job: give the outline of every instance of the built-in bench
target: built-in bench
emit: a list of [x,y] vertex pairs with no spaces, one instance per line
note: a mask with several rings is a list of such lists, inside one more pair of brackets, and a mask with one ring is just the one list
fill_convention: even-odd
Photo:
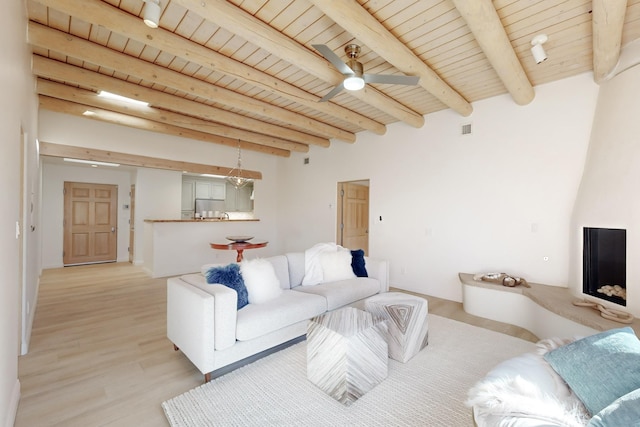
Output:
[[[571,303],[577,299],[567,288],[534,283],[529,283],[530,288],[520,286],[516,287],[507,287],[490,282],[476,281],[473,274],[459,273],[459,278],[463,286],[463,307],[466,313],[519,326],[528,330],[540,338],[559,336],[589,335],[600,331],[627,326],[626,324],[603,318],[598,310],[587,307],[576,306]],[[636,334],[640,336],[640,320],[636,318],[630,326],[635,330]]]

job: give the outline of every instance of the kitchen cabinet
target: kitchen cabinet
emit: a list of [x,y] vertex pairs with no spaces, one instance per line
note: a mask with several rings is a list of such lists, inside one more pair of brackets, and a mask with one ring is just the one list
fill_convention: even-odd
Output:
[[202,199],[211,199],[224,200],[226,195],[226,187],[224,182],[218,182],[203,180],[197,179],[199,180],[195,180],[195,198]]
[[195,180],[191,179],[183,179],[182,186],[181,211],[194,211],[195,189]]

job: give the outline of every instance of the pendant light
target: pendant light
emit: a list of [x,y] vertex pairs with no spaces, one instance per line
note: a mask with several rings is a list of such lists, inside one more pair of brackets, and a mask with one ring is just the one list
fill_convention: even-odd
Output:
[[232,185],[237,189],[242,188],[254,180],[242,176],[241,155],[240,140],[238,140],[238,154],[237,165],[235,168],[231,169],[225,179]]

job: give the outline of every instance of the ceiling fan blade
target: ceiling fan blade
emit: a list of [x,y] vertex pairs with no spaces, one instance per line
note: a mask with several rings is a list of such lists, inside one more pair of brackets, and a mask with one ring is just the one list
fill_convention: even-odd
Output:
[[336,95],[343,90],[344,86],[341,82],[340,84],[336,86],[328,93],[321,99],[320,98],[319,102],[325,102],[332,98]]
[[394,84],[409,85],[417,85],[420,78],[416,76],[394,75],[363,74],[363,77],[366,83]]
[[311,45],[322,54],[328,61],[332,63],[337,70],[341,73],[346,75],[350,75],[354,74],[353,70],[345,63],[330,49],[325,45],[317,44]]

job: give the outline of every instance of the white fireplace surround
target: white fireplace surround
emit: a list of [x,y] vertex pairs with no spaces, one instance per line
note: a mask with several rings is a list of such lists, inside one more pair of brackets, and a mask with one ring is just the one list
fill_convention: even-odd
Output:
[[569,286],[572,294],[593,300],[582,292],[583,278],[583,227],[618,228],[627,230],[627,243],[626,258],[627,274],[626,281],[627,307],[599,299],[597,301],[608,307],[625,310],[640,318],[640,269],[637,261],[640,257],[640,198],[637,193],[640,182],[640,127],[638,117],[640,104],[640,42],[636,41],[626,46],[622,51],[618,74],[601,84],[599,92],[585,168],[574,206],[571,227]]

